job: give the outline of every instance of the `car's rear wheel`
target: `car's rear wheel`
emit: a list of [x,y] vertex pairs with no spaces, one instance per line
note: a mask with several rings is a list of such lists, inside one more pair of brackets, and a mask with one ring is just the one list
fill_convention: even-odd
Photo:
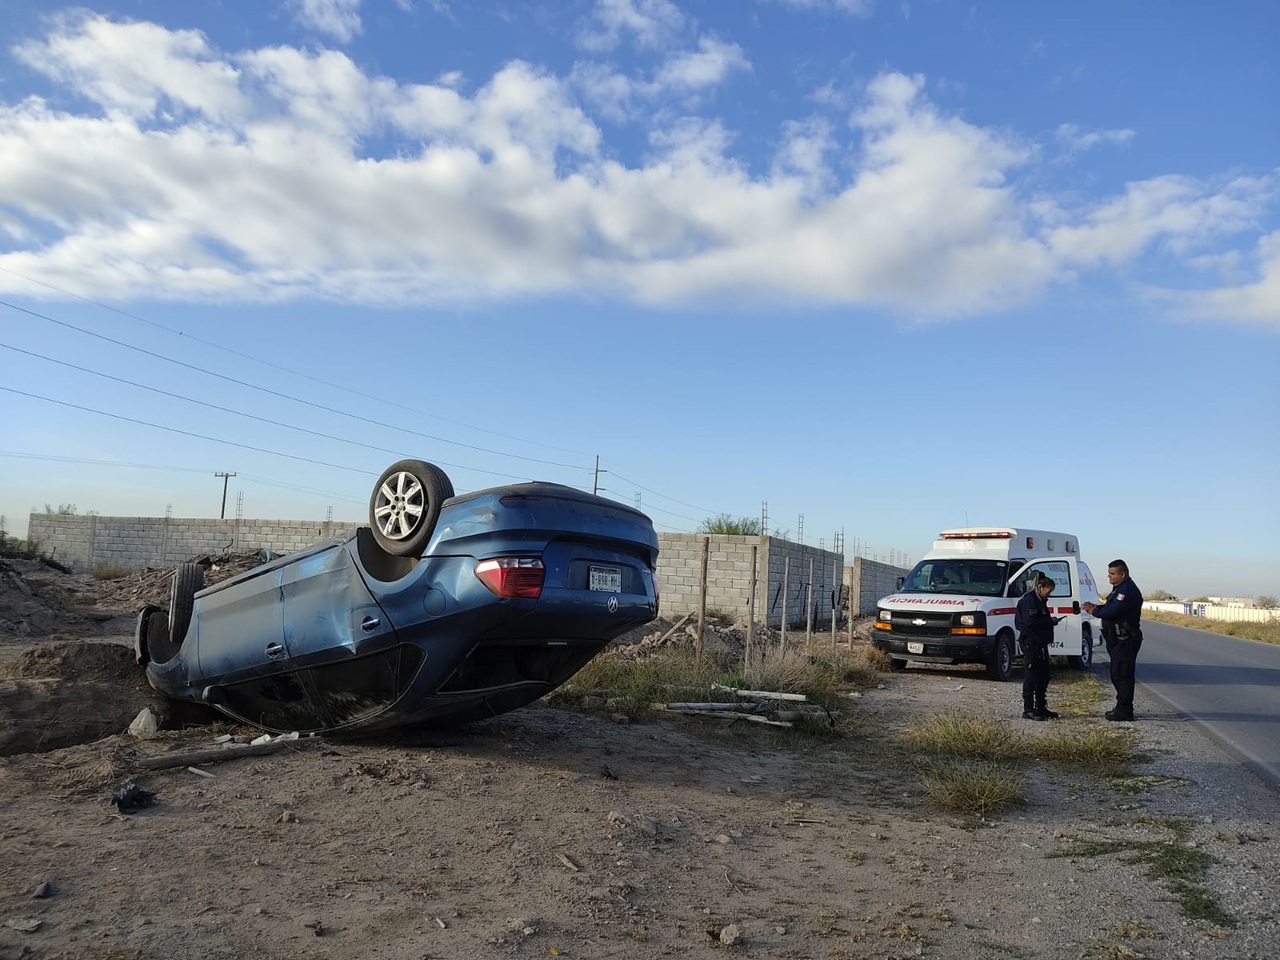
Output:
[[386,552],[396,556],[421,556],[435,528],[443,501],[455,495],[452,484],[447,475],[437,466],[420,460],[408,459],[395,463],[384,471],[375,485],[369,504],[369,523],[377,543]]
[[181,563],[175,567],[171,587],[167,631],[149,630],[147,640],[149,659],[157,663],[165,663],[172,659],[180,650],[193,616],[195,595],[204,585],[204,568],[197,563]]

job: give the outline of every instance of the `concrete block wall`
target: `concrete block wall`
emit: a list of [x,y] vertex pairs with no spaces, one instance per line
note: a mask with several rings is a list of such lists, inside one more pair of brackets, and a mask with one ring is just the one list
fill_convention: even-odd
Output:
[[76,572],[88,572],[105,566],[133,569],[168,566],[202,554],[213,556],[267,549],[280,554],[293,552],[318,542],[345,535],[359,526],[353,522],[311,521],[82,516],[30,514],[28,538],[37,541],[44,552]]
[[[745,617],[750,605],[752,549],[757,551],[757,569],[761,569],[763,547],[759,536],[711,535],[659,532],[658,580],[661,612],[666,617],[698,612],[699,603],[703,541],[709,536],[707,608]],[[762,583],[757,581],[757,620],[763,608],[761,599]]]
[[[662,612],[666,617],[698,612],[703,541],[709,540],[707,608],[746,618],[751,594],[751,553],[756,548],[756,593],[755,620],[776,627],[781,626],[784,608],[790,626],[805,626],[808,621],[808,603],[812,600],[814,625],[830,625],[832,593],[841,578],[843,555],[771,537],[712,534],[659,533],[658,578]],[[809,586],[812,560],[812,593]]]
[[898,578],[905,577],[911,570],[856,556],[852,566],[845,568],[844,583],[851,601],[850,608],[852,616],[875,614],[878,599],[896,591]]
[[789,541],[770,537],[765,539],[767,543],[767,606],[764,613],[770,626],[780,626],[785,612],[789,627],[804,627],[809,621],[809,608],[812,604],[812,622],[815,627],[822,625],[830,626],[836,589],[842,580],[844,555]]
[[[281,555],[352,532],[358,523],[275,520],[67,516],[31,513],[27,536],[39,542],[43,551],[78,573],[109,566],[130,569],[167,566],[204,554],[244,553],[265,548]],[[756,548],[756,621],[780,627],[784,608],[784,573],[786,582],[785,607],[790,625],[803,627],[807,621],[807,602],[812,599],[814,625],[830,624],[832,592],[843,565],[843,555],[771,537],[710,535],[707,608],[740,617],[747,616],[751,594],[752,550]],[[677,616],[698,611],[703,534],[659,533],[658,581],[663,615]],[[808,591],[812,560],[813,590]]]

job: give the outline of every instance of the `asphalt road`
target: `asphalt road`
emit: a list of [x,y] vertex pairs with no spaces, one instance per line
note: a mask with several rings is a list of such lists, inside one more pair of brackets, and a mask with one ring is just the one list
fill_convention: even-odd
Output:
[[[1143,695],[1154,695],[1201,724],[1272,786],[1280,789],[1280,646],[1164,624],[1143,619],[1144,640],[1137,662],[1136,716],[1141,723]],[[1104,678],[1108,677],[1109,663],[1100,646],[1098,664]]]

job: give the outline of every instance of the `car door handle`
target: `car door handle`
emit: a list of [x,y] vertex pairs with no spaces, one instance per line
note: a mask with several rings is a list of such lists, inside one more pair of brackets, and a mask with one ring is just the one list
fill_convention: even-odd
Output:
[[271,643],[266,648],[266,653],[269,658],[277,658],[284,655],[285,649],[283,643]]
[[362,630],[366,632],[371,632],[377,629],[380,625],[380,619],[376,617],[368,616],[363,619],[361,626]]

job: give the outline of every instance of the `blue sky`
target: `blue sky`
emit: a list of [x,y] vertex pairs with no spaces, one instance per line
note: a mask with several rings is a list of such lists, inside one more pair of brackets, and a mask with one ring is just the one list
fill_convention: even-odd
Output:
[[766,501],[771,529],[830,545],[835,534],[873,557],[919,556],[940,528],[974,523],[1021,525],[1074,532],[1094,569],[1125,556],[1141,587],[1185,594],[1280,595],[1280,122],[1280,7],[1273,2],[1024,4],[814,0],[505,2],[425,0],[226,0],[199,5],[120,0],[76,6],[0,0],[0,512],[13,534],[45,503],[113,515],[217,516],[229,471],[228,516],[362,519],[372,481],[393,459],[413,455],[445,465],[459,491],[533,477],[591,488],[598,455],[604,493],[649,511],[659,529],[690,530],[712,513],[757,517]]

